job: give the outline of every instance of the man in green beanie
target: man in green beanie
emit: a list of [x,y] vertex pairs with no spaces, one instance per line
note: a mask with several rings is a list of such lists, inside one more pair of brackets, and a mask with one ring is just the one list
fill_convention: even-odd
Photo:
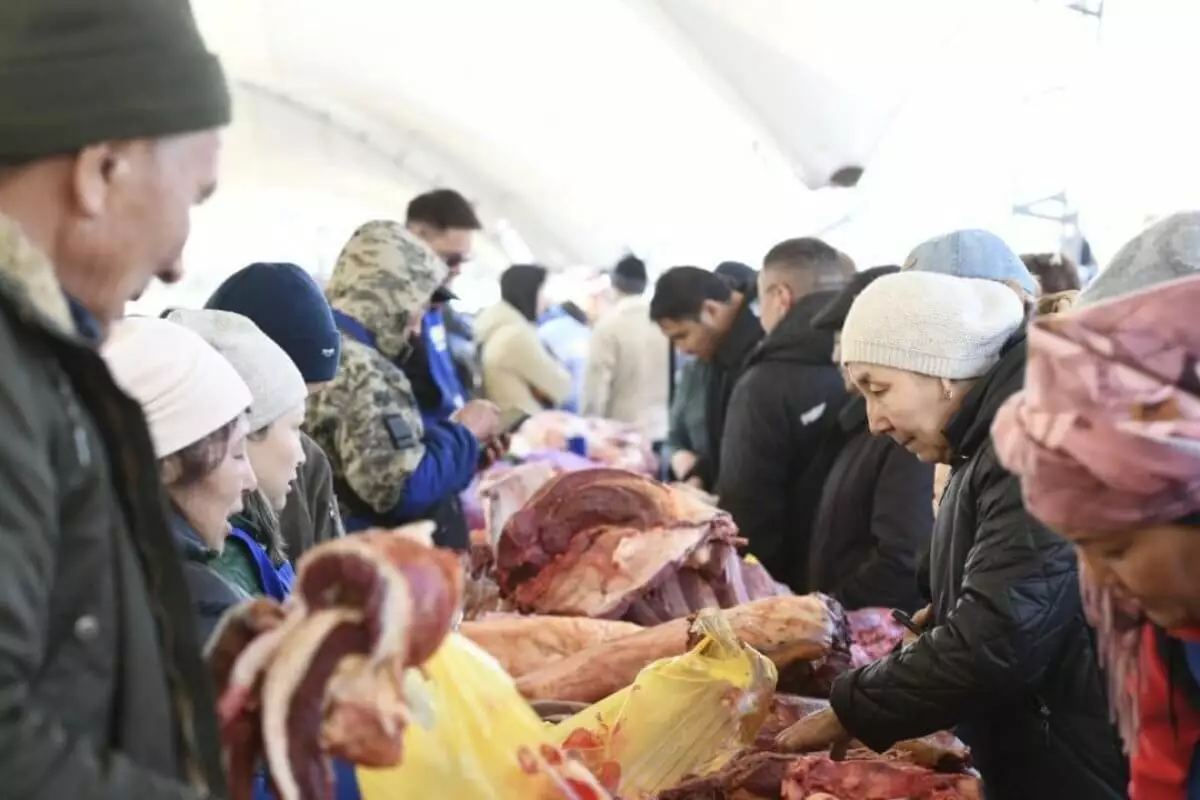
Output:
[[158,466],[140,406],[118,390],[96,349],[108,329],[153,278],[176,281],[191,208],[214,190],[219,129],[229,122],[230,99],[220,65],[204,46],[186,0],[0,0],[0,373],[0,687],[0,795],[36,800],[84,797],[100,800],[191,800],[226,796],[213,698],[190,613],[182,568],[167,527]]

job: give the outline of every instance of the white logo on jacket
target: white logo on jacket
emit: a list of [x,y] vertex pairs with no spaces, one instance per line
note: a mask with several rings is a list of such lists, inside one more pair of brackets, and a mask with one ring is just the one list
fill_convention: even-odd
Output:
[[822,403],[801,414],[800,420],[803,425],[808,426],[821,419],[827,407],[827,403]]

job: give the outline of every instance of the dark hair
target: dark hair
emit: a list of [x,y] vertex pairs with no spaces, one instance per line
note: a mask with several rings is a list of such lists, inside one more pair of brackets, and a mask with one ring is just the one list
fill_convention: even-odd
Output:
[[547,270],[543,267],[531,264],[517,264],[511,266],[502,273],[499,281],[501,298],[514,307],[531,322],[537,321],[537,296],[547,277]]
[[567,300],[559,305],[562,311],[572,318],[584,325],[589,325],[589,320],[586,313],[575,302]]
[[669,269],[658,278],[650,305],[650,319],[658,323],[664,320],[693,320],[698,319],[703,303],[710,300],[722,303],[730,302],[734,288],[711,271],[692,266],[680,266]]
[[765,256],[763,262],[763,269],[780,270],[806,274],[813,277],[815,285],[836,288],[843,286],[853,270],[843,259],[842,255],[836,249],[819,239],[811,237],[801,237],[783,241],[772,247]]
[[1020,258],[1031,274],[1037,278],[1041,288],[1041,293],[1046,295],[1069,291],[1076,291],[1082,289],[1078,269],[1073,261],[1063,253],[1040,253],[1038,254],[1022,254]]
[[757,271],[742,262],[732,261],[723,261],[713,270],[716,275],[737,291],[742,291],[755,285],[757,278]]
[[444,188],[434,190],[417,196],[408,204],[406,216],[407,223],[423,223],[440,230],[454,229],[479,230],[482,226],[471,203],[460,193],[451,189]]
[[648,277],[645,262],[631,254],[622,258],[613,269],[610,278],[612,285],[617,291],[629,295],[640,295],[644,293],[648,283]]
[[228,453],[231,436],[240,419],[240,415],[203,438],[160,460],[160,464],[164,466],[170,465],[170,469],[164,470],[169,474],[168,488],[187,488],[201,482],[217,469]]

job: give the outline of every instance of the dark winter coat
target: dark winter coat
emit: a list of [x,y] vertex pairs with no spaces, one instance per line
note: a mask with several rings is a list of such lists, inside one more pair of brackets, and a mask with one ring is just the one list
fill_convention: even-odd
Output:
[[154,451],[141,407],[117,387],[95,346],[97,327],[83,310],[67,303],[49,262],[22,239],[15,224],[0,218],[0,410],[0,687],[0,770],[4,783],[3,796],[28,800],[87,798],[94,800],[193,800],[226,794],[212,691],[201,655],[180,560],[167,523],[168,512]]
[[750,355],[730,399],[724,423],[717,491],[721,507],[730,513],[752,552],[775,579],[803,593],[807,579],[806,561],[813,513],[819,494],[796,491],[847,398],[843,380],[832,360],[833,333],[812,329],[811,320],[837,293],[820,291],[800,300]]
[[823,483],[812,529],[808,561],[808,589],[832,595],[849,610],[870,607],[891,607],[912,613],[924,606],[917,584],[917,566],[929,541],[934,519],[931,502],[934,468],[920,461],[889,437],[870,435],[864,400],[855,396],[843,408],[822,449],[832,455],[830,466],[821,465]]
[[1093,638],[1081,608],[1076,557],[1071,545],[1036,521],[1023,507],[1019,482],[999,464],[990,436],[991,423],[1000,404],[1023,385],[1026,346],[1023,336],[1010,344],[999,364],[973,387],[944,431],[952,450],[952,473],[938,513],[931,545],[930,578],[935,626],[913,644],[872,665],[849,672],[835,682],[830,702],[845,727],[871,748],[882,751],[897,741],[953,727],[970,748],[986,785],[988,800],[1123,799],[1129,771],[1111,722]]
[[708,438],[708,454],[698,453],[697,461],[688,477],[698,477],[707,491],[714,491],[718,481],[722,456],[722,441],[727,411],[733,391],[746,366],[746,359],[762,339],[764,334],[754,306],[756,299],[753,287],[746,287],[741,306],[730,329],[723,338],[708,366],[708,377],[704,394],[704,417]]

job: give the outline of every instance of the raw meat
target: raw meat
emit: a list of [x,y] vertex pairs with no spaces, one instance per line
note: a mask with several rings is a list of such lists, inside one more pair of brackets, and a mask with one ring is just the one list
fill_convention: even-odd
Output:
[[491,615],[479,620],[463,622],[458,631],[476,643],[498,660],[509,674],[518,677],[585,649],[640,632],[642,627],[627,622],[574,617],[559,617],[508,615]]
[[764,752],[752,752],[738,757],[726,767],[713,775],[688,779],[669,790],[659,793],[654,800],[778,800],[781,796],[781,787],[796,756]]
[[816,793],[825,792],[839,800],[950,800],[982,800],[982,787],[978,778],[961,774],[943,774],[909,763],[901,756],[882,758],[868,752],[853,751],[844,761],[833,761],[826,755],[812,755],[796,759],[790,767],[782,785],[782,797],[786,800],[810,800]]
[[254,767],[264,754],[275,795],[281,800],[324,800],[332,789],[328,757],[333,756],[371,767],[393,766],[400,761],[403,729],[410,715],[404,692],[407,670],[428,660],[449,631],[461,600],[462,574],[456,554],[428,546],[431,525],[424,523],[395,531],[371,531],[316,546],[300,560],[292,597],[281,607],[260,598],[230,611],[214,635],[207,656],[219,694],[218,708],[234,800],[250,798]]
[[[517,687],[528,699],[595,702],[631,684],[642,668],[659,659],[683,654],[690,649],[689,634],[692,620],[683,618],[649,628],[581,651],[518,678]],[[840,606],[822,594],[766,598],[730,608],[725,613],[737,637],[769,658],[780,668],[799,661],[821,661],[847,646],[846,621]]]
[[906,629],[894,617],[890,608],[866,608],[846,613],[849,621],[852,642],[851,655],[854,667],[862,666],[887,656],[903,638]]
[[749,585],[746,578],[746,562],[737,555],[736,547],[743,544],[729,516],[690,494],[623,470],[597,469],[561,475],[546,483],[504,526],[497,545],[496,577],[502,593],[522,612],[628,620],[645,626],[676,619],[706,607],[727,607],[781,593],[779,586],[752,569]]
[[546,411],[534,415],[523,424],[512,440],[511,449],[517,454],[549,450],[567,451],[569,439],[575,435],[582,435],[586,440],[588,458],[597,463],[646,474],[653,474],[657,468],[657,461],[653,454],[650,443],[635,426],[598,418],[584,418],[562,411]]
[[533,461],[487,477],[480,482],[478,491],[483,509],[485,525],[491,547],[495,548],[506,523],[516,513],[547,483],[561,473],[560,469],[550,462]]

